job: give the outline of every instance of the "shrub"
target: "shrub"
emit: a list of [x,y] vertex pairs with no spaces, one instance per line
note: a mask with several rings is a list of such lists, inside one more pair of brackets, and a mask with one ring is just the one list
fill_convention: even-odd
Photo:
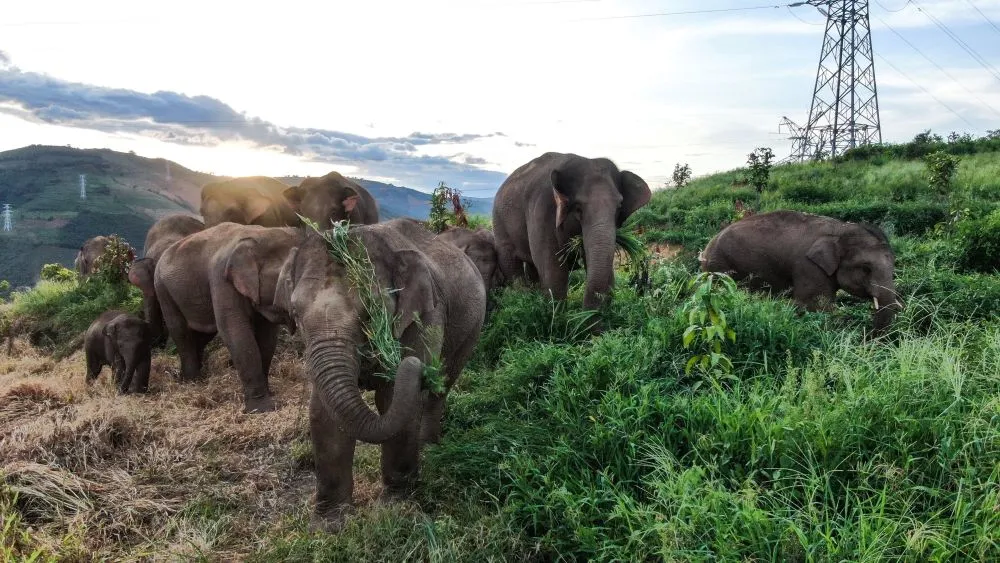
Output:
[[135,258],[134,249],[123,239],[115,234],[108,236],[107,244],[103,252],[95,262],[95,276],[105,283],[115,285],[124,285],[128,283],[128,272],[131,264]]
[[956,224],[959,243],[961,248],[959,264],[962,268],[980,272],[994,272],[1000,269],[1000,208],[982,219],[968,219],[960,221]]
[[931,187],[941,196],[947,196],[951,193],[952,187],[952,182],[954,175],[957,170],[959,162],[958,158],[942,151],[938,151],[928,155],[925,159],[928,170],[928,181]]
[[672,181],[675,187],[682,187],[686,185],[691,178],[692,174],[690,166],[686,163],[683,165],[676,163],[672,175]]
[[789,200],[805,203],[826,203],[838,199],[838,194],[836,190],[829,186],[818,184],[794,183],[781,188],[780,193],[783,197]]
[[68,282],[76,280],[77,276],[75,271],[69,269],[57,263],[50,263],[43,266],[40,273],[40,280],[59,282]]
[[768,147],[760,147],[749,154],[747,162],[749,169],[749,174],[747,180],[752,187],[759,193],[768,188],[772,166],[772,162],[774,155],[772,150]]

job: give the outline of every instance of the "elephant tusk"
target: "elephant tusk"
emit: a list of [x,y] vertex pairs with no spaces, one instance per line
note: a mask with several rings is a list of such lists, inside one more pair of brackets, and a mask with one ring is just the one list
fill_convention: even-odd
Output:
[[880,309],[879,304],[877,297],[873,297],[873,300],[874,306],[876,310]]

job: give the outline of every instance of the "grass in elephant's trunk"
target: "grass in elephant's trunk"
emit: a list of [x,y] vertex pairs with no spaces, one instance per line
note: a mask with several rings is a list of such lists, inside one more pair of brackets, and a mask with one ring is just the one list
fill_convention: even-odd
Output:
[[[367,344],[362,350],[369,360],[373,360],[380,370],[378,375],[388,380],[393,380],[403,355],[400,344],[393,336],[394,317],[389,312],[385,303],[386,294],[393,292],[396,288],[381,288],[366,248],[349,232],[349,223],[345,221],[335,222],[330,230],[322,231],[316,223],[300,216],[301,220],[325,239],[331,257],[346,268],[349,283],[358,293],[365,311],[366,318],[362,321],[362,330]],[[435,357],[424,365],[423,377],[426,387],[436,392],[443,391],[444,383],[440,358]]]

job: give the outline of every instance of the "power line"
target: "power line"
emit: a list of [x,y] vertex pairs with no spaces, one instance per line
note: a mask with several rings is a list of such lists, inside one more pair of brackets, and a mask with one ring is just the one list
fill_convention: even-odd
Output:
[[967,3],[983,17],[985,21],[991,25],[993,29],[1000,33],[1000,27],[994,22],[984,13],[976,6],[970,0],[966,0]]
[[1000,111],[999,111],[968,88],[950,73],[931,59],[924,53],[903,36],[894,28],[879,17],[875,16],[881,23],[909,46],[926,60],[957,84],[1000,117]]
[[667,16],[688,15],[713,13],[749,11],[768,9],[778,9],[786,6],[785,4],[773,5],[762,5],[750,7],[719,8],[715,9],[678,11],[674,12],[664,12],[641,14],[599,17],[568,20],[572,22],[595,21],[642,18]]
[[982,66],[1000,82],[1000,72],[953,32],[947,26],[926,10],[921,7],[915,0],[911,0],[918,10],[928,17],[937,27],[943,31]]
[[945,108],[958,117],[972,128],[977,128],[963,116],[956,111],[947,104],[935,96],[929,91],[881,55],[877,53],[875,53],[880,59],[898,73],[915,85]]
[[896,13],[900,12],[906,8],[911,4],[912,0],[907,0],[903,6],[896,10],[890,10],[883,5],[877,0],[875,0],[876,4],[880,7],[885,11],[889,13]]

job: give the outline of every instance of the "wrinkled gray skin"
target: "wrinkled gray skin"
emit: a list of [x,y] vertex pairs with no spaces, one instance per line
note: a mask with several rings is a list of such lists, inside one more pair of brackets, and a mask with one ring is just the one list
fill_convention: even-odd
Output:
[[300,222],[292,205],[285,199],[283,192],[287,189],[287,185],[273,178],[262,176],[251,176],[210,183],[202,187],[200,211],[206,227],[212,227],[223,222],[270,227],[297,226]]
[[299,214],[319,224],[319,229],[330,229],[333,222],[348,219],[352,225],[367,224],[376,224],[379,220],[379,210],[376,200],[359,184],[334,171],[322,177],[312,177],[304,179],[299,186],[289,187],[283,192],[284,196]]
[[148,389],[151,358],[151,336],[148,324],[135,316],[119,310],[112,310],[101,314],[91,325],[85,333],[84,345],[87,367],[86,381],[89,385],[96,379],[105,365],[110,366],[119,393],[124,394],[131,392],[145,393]]
[[589,159],[573,154],[548,152],[519,167],[502,184],[495,198],[493,210],[493,226],[501,270],[507,281],[525,277],[530,281],[540,281],[541,289],[557,299],[566,299],[570,267],[560,263],[559,252],[572,237],[582,233],[587,272],[584,305],[588,309],[598,309],[614,284],[613,261],[617,228],[633,213],[649,201],[651,193],[646,182],[632,172],[619,170],[613,162],[604,158]]
[[[316,524],[335,530],[351,505],[353,486],[352,467],[356,440],[382,444],[382,470],[385,494],[391,497],[406,494],[418,480],[420,447],[439,440],[445,397],[474,350],[485,316],[486,296],[479,273],[468,257],[454,246],[435,239],[433,234],[413,219],[396,219],[382,223],[351,228],[350,236],[363,244],[369,255],[380,287],[400,290],[386,293],[387,311],[396,317],[392,332],[408,357],[400,364],[393,383],[376,376],[374,366],[359,357],[358,348],[363,342],[362,324],[364,312],[356,291],[349,287],[344,268],[330,258],[325,242],[315,233],[289,255],[281,269],[274,304],[290,312],[305,341],[307,369],[313,385],[310,415],[317,481]],[[422,365],[438,354],[443,362],[444,393],[421,392]],[[378,415],[370,409],[362,397],[362,389],[374,389]]]
[[195,217],[184,215],[172,215],[160,219],[150,228],[145,239],[143,257],[131,264],[128,276],[129,281],[142,291],[145,317],[150,326],[154,343],[164,343],[166,334],[161,309],[155,293],[154,274],[156,264],[162,254],[174,243],[189,235],[205,229],[204,223]]
[[81,278],[91,275],[95,270],[95,265],[96,261],[104,251],[109,241],[108,237],[104,236],[97,236],[89,239],[81,246],[74,261],[74,267]]
[[225,343],[243,386],[245,412],[265,412],[275,409],[267,378],[281,324],[288,324],[288,317],[273,306],[276,281],[282,262],[303,236],[301,229],[293,227],[269,228],[253,225],[240,225],[226,222],[187,236],[165,250],[155,268],[154,287],[170,337],[176,344],[181,364],[181,381],[200,379],[205,346],[218,333]]
[[775,211],[750,216],[728,226],[712,239],[699,257],[702,270],[727,273],[753,290],[775,293],[791,290],[795,304],[808,310],[830,310],[839,288],[858,298],[871,299],[876,308],[873,317],[875,334],[883,332],[901,308],[894,286],[894,255],[886,237],[877,227],[841,221],[833,218],[794,211]]
[[468,228],[456,227],[451,227],[437,235],[437,239],[447,242],[462,250],[473,262],[480,274],[487,293],[501,286],[503,282],[503,277],[500,271],[498,257],[495,246],[494,236],[491,230],[481,228],[474,231]]

